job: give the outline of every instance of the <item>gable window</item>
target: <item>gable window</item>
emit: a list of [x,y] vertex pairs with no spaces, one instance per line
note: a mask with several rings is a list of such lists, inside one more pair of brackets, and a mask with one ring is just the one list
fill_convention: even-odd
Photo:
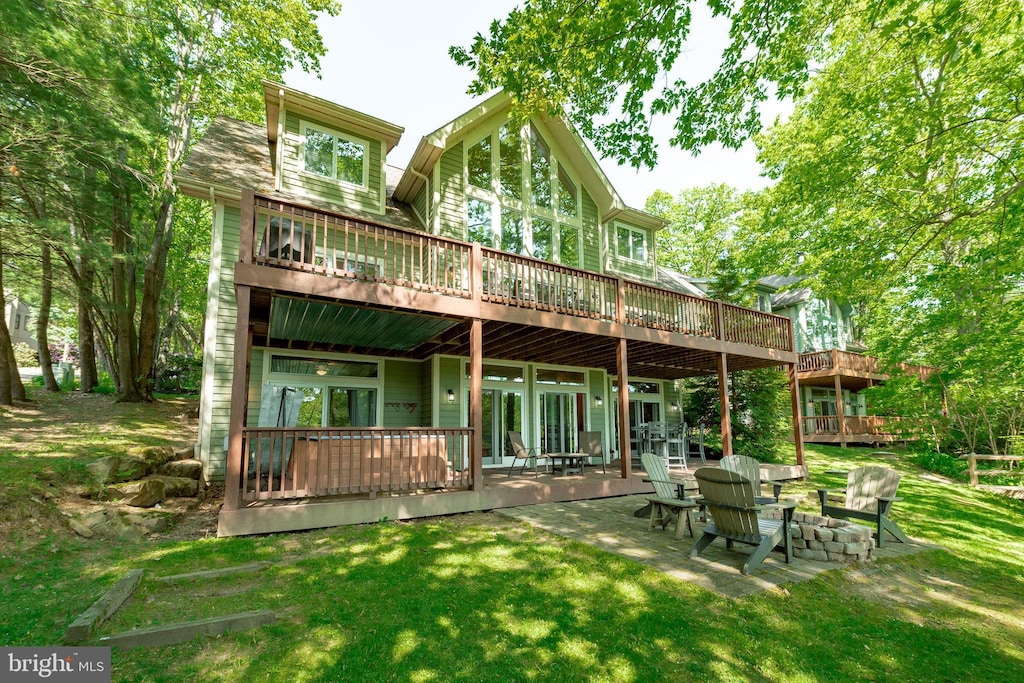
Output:
[[20,329],[21,323],[21,316],[20,314],[16,314],[15,320],[14,329]]
[[302,126],[303,134],[302,162],[304,171],[343,182],[364,187],[368,184],[368,143],[347,135],[304,122]]
[[507,122],[496,127],[483,137],[466,141],[464,161],[466,240],[483,245],[575,267],[582,266],[582,224],[580,207],[581,197],[580,185],[558,159],[558,153],[543,136],[540,129],[531,122],[517,128]]
[[633,261],[646,263],[648,251],[647,242],[647,231],[623,225],[616,225],[616,254],[619,258]]

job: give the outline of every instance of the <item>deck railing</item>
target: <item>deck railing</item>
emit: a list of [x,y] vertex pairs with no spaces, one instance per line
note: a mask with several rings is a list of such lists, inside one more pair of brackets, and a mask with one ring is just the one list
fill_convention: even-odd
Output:
[[[842,416],[843,424],[846,435],[899,435],[904,431],[907,425],[901,417],[885,416]],[[816,435],[838,435],[840,431],[840,417],[833,415],[804,417],[804,433]]]
[[434,489],[468,488],[473,484],[468,454],[471,428],[396,428],[372,427],[307,429],[289,428],[243,428],[242,436],[241,500],[282,499],[348,494],[365,494],[372,499],[378,492],[405,492]]
[[[243,211],[242,261],[337,277],[403,287],[471,300],[477,290],[482,301],[649,328],[792,352],[791,324],[788,318],[606,275],[488,248],[479,248],[465,242],[384,226],[255,194],[251,211]],[[623,311],[616,310],[620,288]],[[245,215],[251,216],[251,226],[245,226]],[[474,287],[473,277],[480,277],[479,287]],[[480,264],[473,262],[478,248]]]
[[[837,369],[876,375],[886,375],[886,370],[881,367],[876,357],[853,353],[836,349],[800,354],[798,365],[799,372],[807,372]],[[916,375],[923,381],[936,370],[934,367],[903,363],[899,363],[896,367],[909,375]]]

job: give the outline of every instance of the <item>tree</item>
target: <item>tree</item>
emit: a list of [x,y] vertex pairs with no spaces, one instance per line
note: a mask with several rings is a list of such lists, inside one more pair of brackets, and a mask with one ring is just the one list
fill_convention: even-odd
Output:
[[[564,105],[569,118],[602,154],[635,167],[654,167],[658,145],[650,133],[653,120],[661,116],[675,116],[673,145],[694,151],[714,141],[733,148],[762,128],[758,106],[772,96],[787,98],[799,95],[809,75],[810,64],[819,57],[835,18],[850,11],[849,3],[745,0],[736,3],[714,0],[694,4],[689,0],[529,0],[503,20],[492,23],[487,34],[478,33],[470,46],[449,48],[453,60],[476,71],[470,92],[477,95],[499,86],[511,95],[517,112],[560,112]],[[689,38],[694,5],[705,5],[712,16],[729,23],[731,40],[715,73],[704,82],[691,84],[672,71]],[[872,14],[875,8],[913,4],[890,0],[864,4],[856,9]]]
[[663,190],[655,191],[646,201],[646,210],[669,221],[669,226],[658,235],[658,264],[697,278],[711,278],[716,274],[719,260],[731,252],[731,244],[742,206],[739,191],[725,184],[715,184],[704,187],[692,188],[681,191],[675,199]]

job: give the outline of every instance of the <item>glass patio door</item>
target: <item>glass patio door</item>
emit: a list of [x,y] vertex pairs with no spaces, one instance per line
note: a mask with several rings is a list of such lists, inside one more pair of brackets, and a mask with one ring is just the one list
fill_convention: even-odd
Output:
[[587,395],[575,393],[543,392],[539,395],[541,445],[542,453],[571,453],[577,450],[577,434],[581,427],[580,420],[582,413],[577,409]]
[[503,461],[503,457],[512,457],[507,437],[507,431],[517,431],[522,433],[524,424],[523,407],[524,395],[522,391],[511,391],[498,388],[484,388],[482,394],[483,464],[500,465]]

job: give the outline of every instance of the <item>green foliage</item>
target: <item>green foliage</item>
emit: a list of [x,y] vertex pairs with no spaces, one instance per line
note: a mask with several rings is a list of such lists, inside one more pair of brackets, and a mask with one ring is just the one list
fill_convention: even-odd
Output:
[[736,223],[742,207],[738,191],[728,185],[719,184],[682,190],[675,199],[663,190],[657,190],[646,200],[646,210],[671,222],[669,226],[658,234],[658,264],[694,277],[707,278],[714,276],[718,270],[718,261],[730,253],[732,236],[736,230]]
[[653,119],[664,116],[675,116],[672,145],[696,151],[711,142],[734,148],[761,128],[759,105],[773,95],[783,98],[799,95],[808,76],[811,61],[819,58],[835,15],[842,15],[848,7],[835,3],[776,2],[769,7],[753,0],[734,3],[708,0],[704,11],[730,25],[730,38],[716,71],[700,83],[689,82],[676,62],[687,47],[695,4],[689,1],[629,0],[595,3],[572,0],[529,0],[502,20],[492,23],[486,35],[478,33],[470,46],[449,48],[453,60],[474,70],[475,79],[469,90],[477,95],[499,86],[512,95],[519,112],[554,112],[567,103],[569,119],[605,154],[626,165],[654,167],[658,147],[650,132]]
[[178,393],[197,393],[200,387],[202,367],[202,359],[181,354],[169,354],[162,358],[157,368],[157,373],[155,389],[160,392],[173,394]]
[[30,348],[26,343],[21,342],[13,345],[15,359],[19,367],[25,368],[38,366],[39,362],[38,353]]

